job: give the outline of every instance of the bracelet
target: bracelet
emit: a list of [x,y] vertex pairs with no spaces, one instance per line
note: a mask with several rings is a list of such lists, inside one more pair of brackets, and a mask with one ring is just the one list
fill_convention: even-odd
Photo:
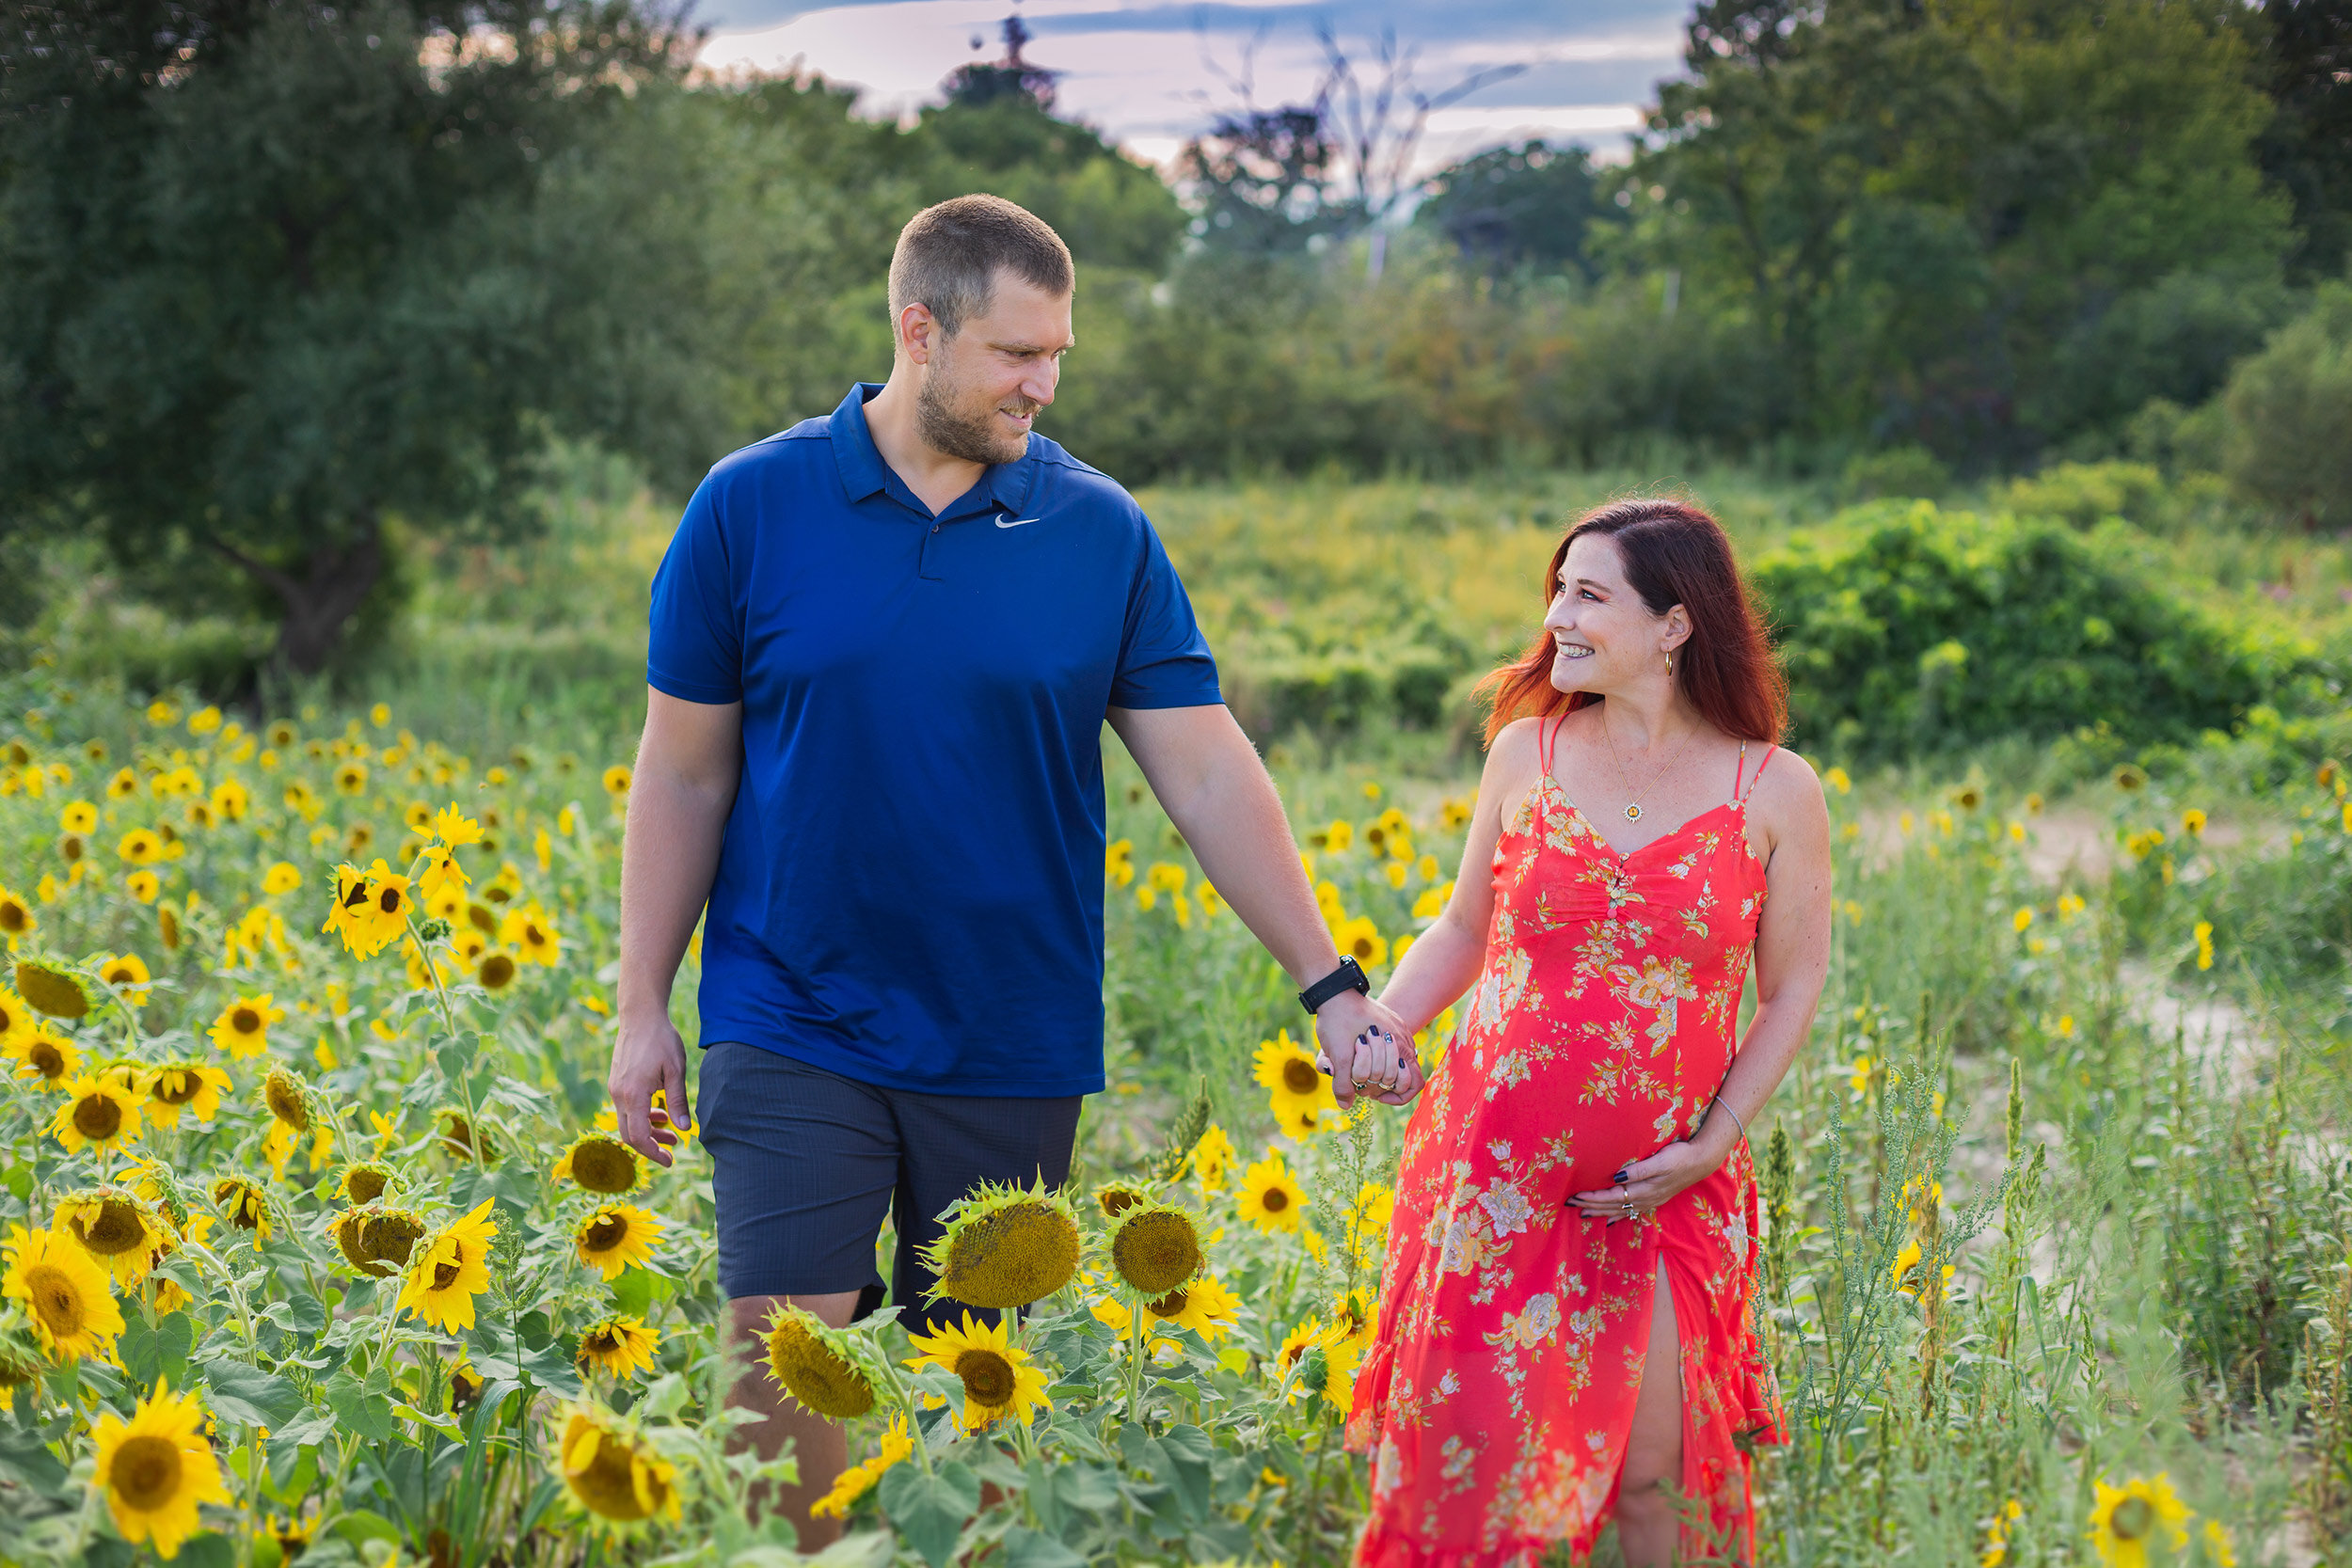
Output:
[[1724,1109],[1727,1114],[1732,1116],[1736,1125],[1740,1127],[1742,1144],[1749,1142],[1747,1131],[1743,1121],[1732,1108],[1718,1095],[1711,1100],[1710,1104]]

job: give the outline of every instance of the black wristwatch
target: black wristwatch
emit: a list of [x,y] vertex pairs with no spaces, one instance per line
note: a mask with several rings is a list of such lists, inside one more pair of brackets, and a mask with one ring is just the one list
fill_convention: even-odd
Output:
[[1352,990],[1368,995],[1371,982],[1354,958],[1349,956],[1341,958],[1339,965],[1333,972],[1298,993],[1298,1001],[1310,1015],[1316,1014],[1324,1004],[1344,991]]

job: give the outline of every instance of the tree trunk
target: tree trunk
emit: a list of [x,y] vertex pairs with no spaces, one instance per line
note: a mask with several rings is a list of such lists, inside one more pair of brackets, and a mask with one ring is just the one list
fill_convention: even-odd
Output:
[[274,661],[283,673],[305,676],[320,673],[338,648],[345,626],[384,574],[385,553],[379,527],[372,511],[355,518],[353,536],[346,544],[313,546],[302,565],[300,576],[255,559],[221,541],[213,541],[215,548],[277,594],[284,608]]

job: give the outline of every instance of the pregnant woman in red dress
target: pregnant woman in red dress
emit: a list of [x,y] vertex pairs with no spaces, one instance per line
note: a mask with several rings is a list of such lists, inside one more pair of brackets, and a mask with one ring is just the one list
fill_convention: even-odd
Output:
[[[1372,1455],[1372,1504],[1357,1561],[1378,1568],[1533,1564],[1557,1541],[1581,1561],[1613,1516],[1629,1568],[1695,1559],[1752,1562],[1755,1550],[1744,1443],[1785,1441],[1779,1404],[1752,1320],[1759,1213],[1746,1135],[1805,1037],[1827,969],[1831,900],[1828,822],[1820,783],[1802,758],[1777,748],[1786,691],[1716,522],[1677,501],[1616,502],[1581,520],[1551,559],[1544,632],[1521,662],[1498,673],[1490,748],[1456,891],[1443,915],[1399,965],[1382,998],[1417,1029],[1468,990],[1461,1029],[1417,1106],[1406,1138],[1375,1343],[1360,1370],[1347,1441]],[[1758,1006],[1735,1050],[1735,1028],[1753,954]]]

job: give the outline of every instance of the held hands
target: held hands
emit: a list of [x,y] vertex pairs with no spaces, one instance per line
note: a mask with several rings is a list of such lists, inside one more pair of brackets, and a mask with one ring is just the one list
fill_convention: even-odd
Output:
[[[608,1090],[616,1113],[619,1137],[633,1148],[665,1168],[674,1163],[669,1148],[678,1140],[671,1117],[679,1117],[677,1125],[691,1129],[691,1114],[686,1098],[686,1063],[682,1040],[666,1015],[641,1016],[622,1015],[608,1075]],[[657,1090],[662,1095],[662,1107],[652,1104]]]
[[1728,1151],[1709,1152],[1692,1141],[1677,1140],[1645,1158],[1629,1162],[1616,1175],[1616,1183],[1611,1187],[1571,1195],[1569,1205],[1612,1224],[1623,1219],[1654,1214],[1661,1205],[1718,1168]]
[[1411,1033],[1402,1019],[1388,1006],[1357,991],[1345,991],[1325,1003],[1313,1021],[1319,1046],[1317,1067],[1332,1078],[1335,1095],[1343,1110],[1349,1109],[1359,1093],[1391,1105],[1408,1104],[1424,1085]]

